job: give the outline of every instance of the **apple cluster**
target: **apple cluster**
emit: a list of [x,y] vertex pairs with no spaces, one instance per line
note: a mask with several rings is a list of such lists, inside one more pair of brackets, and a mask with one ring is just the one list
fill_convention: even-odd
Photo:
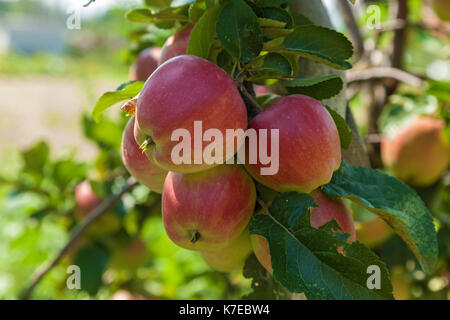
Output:
[[[343,231],[350,234],[349,240],[355,240],[355,230],[351,214],[341,201],[328,198],[320,189],[321,185],[328,183],[341,162],[340,140],[336,126],[328,111],[319,101],[305,95],[292,95],[284,97],[249,120],[245,103],[232,78],[223,70],[212,62],[186,54],[190,34],[193,26],[186,26],[169,38],[161,50],[149,49],[142,52],[132,70],[135,79],[146,81],[137,101],[135,115],[131,117],[123,133],[122,148],[123,163],[136,180],[154,191],[162,194],[162,218],[167,235],[175,244],[186,249],[200,251],[206,262],[214,269],[227,272],[240,268],[250,253],[254,252],[260,262],[268,271],[272,272],[268,243],[264,237],[249,234],[249,222],[257,207],[257,194],[255,184],[259,183],[277,192],[297,191],[312,194],[318,206],[311,211],[311,225],[316,228],[333,219],[337,221]],[[202,121],[203,130],[214,129],[225,135],[227,129],[240,130],[255,129],[258,134],[261,129],[267,129],[267,141],[271,139],[271,129],[278,129],[279,168],[277,173],[270,175],[262,175],[261,170],[266,164],[258,158],[256,163],[226,163],[236,154],[224,152],[222,163],[174,163],[170,154],[177,143],[170,138],[175,129],[184,128],[194,137],[194,121]],[[234,150],[242,146],[247,150],[252,147],[245,138]],[[190,156],[194,159],[196,150],[192,140]],[[202,151],[211,143],[204,140],[200,146]],[[155,51],[161,53],[156,64]]]

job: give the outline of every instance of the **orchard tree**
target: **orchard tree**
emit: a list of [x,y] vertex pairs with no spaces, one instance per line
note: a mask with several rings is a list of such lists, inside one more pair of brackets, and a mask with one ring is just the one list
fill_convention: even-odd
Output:
[[[236,263],[222,258],[223,266],[213,255],[229,254],[238,257],[245,247],[229,249],[243,231],[254,211],[249,227],[252,237],[258,237],[254,249],[258,258],[273,276],[273,280],[289,293],[304,293],[308,299],[392,299],[392,290],[386,265],[367,247],[356,240],[352,217],[337,201],[342,198],[350,199],[381,217],[397,232],[410,247],[426,272],[433,271],[437,253],[436,235],[430,213],[416,193],[403,183],[378,171],[355,165],[364,165],[364,155],[358,154],[358,138],[352,138],[352,131],[345,122],[346,102],[344,97],[345,81],[342,71],[352,67],[349,61],[353,54],[352,44],[345,36],[331,29],[323,6],[318,1],[197,1],[174,7],[163,7],[158,10],[139,8],[128,11],[127,20],[175,29],[175,34],[167,40],[162,51],[159,68],[143,83],[129,83],[116,93],[118,99],[137,97],[126,104],[126,112],[136,115],[136,124],[140,130],[135,139],[151,161],[170,172],[165,181],[162,200],[162,214],[167,233],[174,242],[187,249],[202,251],[212,267],[225,271]],[[176,128],[185,128],[194,137],[194,121],[202,121],[204,130],[215,128],[222,132],[226,129],[279,129],[279,171],[273,175],[261,175],[261,169],[266,165],[260,158],[253,164],[245,162],[245,167],[253,182],[234,164],[214,168],[214,164],[187,165],[174,163],[171,155],[178,142],[169,137]],[[366,284],[368,268],[374,264],[381,269],[381,289],[369,289]],[[256,99],[253,84],[269,84],[274,93]],[[100,100],[92,114],[98,120],[109,104]],[[249,259],[245,274],[260,283],[257,270],[252,270]],[[195,153],[192,142],[187,160],[193,160]],[[252,149],[252,141],[246,138],[245,151]],[[253,294],[260,294],[265,291],[263,282]],[[254,206],[254,184],[256,184],[258,204]],[[201,149],[202,154],[210,142],[204,140]],[[233,154],[223,154],[221,161],[227,161]],[[346,151],[353,143],[352,152]],[[270,290],[266,294],[273,296],[274,292]]]
[[[252,291],[244,299],[285,299],[302,292],[308,299],[393,299],[390,275],[385,262],[365,244],[357,240],[353,217],[346,205],[350,203],[371,212],[394,232],[404,241],[426,274],[434,271],[438,256],[437,236],[430,211],[415,190],[400,180],[370,167],[376,163],[372,155],[369,159],[348,106],[345,72],[352,69],[351,58],[365,56],[360,34],[350,33],[353,42],[333,29],[321,1],[291,0],[210,0],[178,1],[175,7],[167,1],[147,0],[145,6],[130,10],[125,18],[150,30],[155,27],[173,31],[161,50],[156,67],[158,48],[148,48],[139,55],[130,72],[130,80],[100,97],[92,112],[96,125],[101,126],[103,112],[112,105],[124,101],[122,109],[130,117],[122,138],[122,161],[130,175],[156,193],[163,193],[154,202],[160,204],[164,227],[169,238],[181,248],[199,251],[210,267],[223,273],[242,268],[245,277],[252,279]],[[447,140],[431,126],[429,136],[438,139],[434,148],[427,136],[422,143],[443,157],[438,172],[415,178],[417,182],[439,178],[448,166]],[[408,133],[393,147],[384,146],[388,166],[396,168],[397,162],[407,161],[413,146],[406,146],[405,156],[399,148],[401,143],[407,144]],[[234,137],[231,142],[218,139],[230,130],[256,132],[256,136]],[[366,283],[374,267],[380,270],[380,286],[373,288]],[[271,166],[266,159],[279,154],[276,173],[263,174]],[[198,144],[196,122],[202,123],[202,132],[215,132]],[[112,206],[112,202],[94,210],[89,223]],[[137,184],[133,180],[114,196],[115,201]],[[365,81],[364,77],[349,73],[352,82]],[[398,174],[405,182],[413,173]],[[255,89],[265,86],[262,95],[255,95]],[[351,4],[342,0],[341,6],[347,10]],[[267,142],[266,150],[261,152],[261,141]],[[180,140],[186,138],[187,146],[180,147]],[[179,128],[184,130],[174,139],[174,134]],[[174,160],[174,152],[184,161]],[[237,150],[244,151],[243,159]],[[256,150],[256,159],[250,159]]]

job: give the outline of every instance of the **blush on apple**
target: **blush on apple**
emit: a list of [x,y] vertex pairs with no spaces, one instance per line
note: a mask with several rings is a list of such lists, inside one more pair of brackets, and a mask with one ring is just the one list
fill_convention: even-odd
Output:
[[249,221],[254,210],[256,198],[256,192],[254,183],[241,166],[225,164],[205,171],[193,174],[185,174],[173,172],[169,172],[165,181],[162,197],[162,213],[164,226],[169,237],[173,242],[181,247],[192,250],[207,251],[222,249],[242,233]]
[[122,142],[121,146],[122,158],[124,165],[132,176],[139,182],[147,187],[154,192],[161,193],[165,178],[167,174],[167,171],[160,168],[150,159],[145,155],[136,142],[135,135],[140,136],[139,129],[135,124],[135,118],[133,115],[129,121],[123,132]]
[[[137,124],[142,134],[135,137],[140,146],[147,141],[146,153],[157,165],[166,170],[185,173],[191,173],[201,171],[225,162],[235,154],[239,146],[235,139],[236,148],[227,148],[227,139],[222,139],[219,150],[223,150],[222,160],[211,163],[204,161],[203,153],[208,146],[216,141],[209,142],[204,140],[199,142],[195,133],[194,124],[200,122],[203,131],[213,130],[217,132],[223,137],[227,136],[227,130],[240,130],[245,131],[247,127],[247,115],[244,103],[233,81],[225,71],[209,61],[191,55],[183,55],[171,59],[159,67],[146,82],[139,96],[136,107],[136,114]],[[183,130],[189,134],[189,154],[186,161],[180,162],[174,161],[172,153],[183,139],[172,139],[174,133]]]
[[[265,167],[259,157],[255,163],[251,163],[251,159],[246,159],[245,166],[248,172],[258,181],[266,186],[279,192],[295,191],[309,193],[320,186],[329,182],[334,171],[339,168],[341,161],[341,153],[339,135],[335,124],[330,114],[320,102],[310,97],[296,94],[285,97],[280,100],[253,118],[249,125],[249,129],[255,129],[259,140],[262,130],[267,129],[267,141],[271,141],[272,131],[278,129],[279,138],[278,149],[279,169],[276,174],[268,175],[261,174],[261,168]],[[271,154],[273,147],[271,143],[267,143],[267,153]],[[252,147],[246,139],[246,151]],[[260,140],[257,148],[261,148]]]
[[155,71],[158,66],[158,62],[160,57],[161,52],[161,48],[146,48],[139,54],[137,59],[133,65],[131,66],[129,74],[130,80],[141,81],[146,81],[149,76]]

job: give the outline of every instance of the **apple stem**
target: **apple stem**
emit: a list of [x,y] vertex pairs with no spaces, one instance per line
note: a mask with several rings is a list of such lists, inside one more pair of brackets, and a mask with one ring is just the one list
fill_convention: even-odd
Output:
[[196,230],[191,230],[190,233],[190,242],[193,243],[197,242],[200,238],[200,233]]
[[140,146],[140,148],[144,153],[147,149],[148,145],[153,143],[153,141],[151,137],[149,136],[147,136],[143,143]]

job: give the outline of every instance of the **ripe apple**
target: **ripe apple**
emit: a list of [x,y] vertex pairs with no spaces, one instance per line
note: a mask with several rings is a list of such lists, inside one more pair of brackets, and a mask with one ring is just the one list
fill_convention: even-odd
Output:
[[247,227],[242,234],[232,241],[226,246],[220,250],[206,251],[201,252],[203,258],[212,269],[223,272],[229,272],[240,269],[242,268],[244,264],[246,259],[252,251],[252,247],[250,237],[249,229]]
[[142,81],[146,81],[149,76],[154,72],[158,66],[158,62],[161,54],[161,48],[146,48],[139,54],[137,59],[130,69],[130,76],[129,74],[131,80]]
[[376,217],[372,219],[364,222],[359,225],[356,229],[356,236],[358,240],[367,245],[371,247],[375,247],[383,243],[394,233],[392,228],[382,219],[380,217]]
[[[267,129],[267,143],[271,141],[273,129],[279,129],[279,141],[278,145],[267,144],[267,154],[278,153],[279,169],[276,174],[268,175],[261,174],[261,168],[267,167],[261,163],[260,156],[256,162],[252,164],[246,151],[245,168],[260,183],[279,192],[295,191],[309,193],[320,186],[329,182],[334,171],[339,167],[341,160],[341,153],[339,135],[332,117],[323,105],[311,97],[295,94],[283,98],[253,118],[249,125],[249,129],[255,129],[259,140],[261,139],[261,129]],[[246,138],[246,148],[247,152],[251,146]],[[280,148],[272,151],[273,147]],[[261,140],[258,145],[261,147]]]
[[162,196],[162,213],[165,230],[172,241],[181,247],[192,250],[207,251],[222,249],[243,232],[249,221],[254,210],[256,198],[256,189],[253,181],[239,165],[229,165],[225,164],[205,171],[193,174],[185,174],[173,172],[169,172],[165,181]]
[[[337,231],[341,233],[343,232],[351,234],[348,240],[350,242],[356,239],[355,227],[351,213],[346,207],[342,201],[338,199],[332,199],[327,196],[321,191],[318,189],[311,193],[318,207],[312,208],[310,216],[310,223],[312,227],[317,228],[334,219],[338,223],[342,230]],[[251,235],[251,240],[253,249],[258,260],[267,271],[271,273],[273,272],[271,263],[271,259],[268,242],[265,237],[257,235]]]
[[434,11],[438,17],[444,21],[450,21],[450,1],[446,0],[431,0],[431,5]]
[[395,135],[391,138],[383,138],[381,142],[381,154],[384,165],[392,170],[393,174],[400,179],[412,185],[422,187],[429,186],[438,180],[449,166],[450,148],[443,131],[445,126],[445,122],[430,117],[416,116]]
[[[76,208],[75,215],[80,221],[86,218],[90,212],[96,208],[102,201],[103,199],[97,195],[95,193],[91,186],[90,182],[87,180],[83,180],[75,189],[75,194]],[[117,214],[112,211],[108,211],[103,214],[100,218],[91,225],[88,234],[101,235],[110,234],[115,232],[119,229],[121,224],[120,219]]]
[[158,193],[161,193],[165,178],[167,174],[167,171],[160,168],[151,160],[147,158],[147,157],[140,148],[135,139],[135,135],[140,136],[139,129],[135,124],[135,116],[131,117],[124,130],[122,139],[121,150],[123,163],[131,175],[135,177],[136,180],[150,189]]
[[[201,171],[224,162],[233,156],[239,146],[234,138],[235,151],[227,147],[227,139],[218,140],[220,145],[221,157],[212,152],[212,157],[204,157],[208,145],[217,143],[215,137],[212,143],[203,137],[203,133],[210,129],[219,133],[223,137],[227,137],[226,130],[247,130],[247,115],[244,103],[233,81],[221,68],[206,60],[191,55],[183,55],[171,59],[159,67],[146,82],[139,96],[136,107],[136,119],[142,135],[135,137],[139,145],[148,142],[146,152],[149,159],[153,159],[157,165],[164,169],[177,172],[190,173]],[[172,153],[177,150],[177,146],[187,141],[189,145],[187,148],[189,152],[179,152],[180,157],[185,156],[185,160],[179,162],[173,161]],[[177,137],[172,141],[172,135],[181,130],[188,133],[189,137]],[[201,125],[200,133],[196,128],[194,122]],[[215,157],[223,159],[215,161],[207,160]]]
[[178,30],[175,34],[174,34],[167,39],[163,46],[160,57],[159,61],[159,65],[172,58],[177,56],[186,54],[191,33],[194,25],[188,25]]

